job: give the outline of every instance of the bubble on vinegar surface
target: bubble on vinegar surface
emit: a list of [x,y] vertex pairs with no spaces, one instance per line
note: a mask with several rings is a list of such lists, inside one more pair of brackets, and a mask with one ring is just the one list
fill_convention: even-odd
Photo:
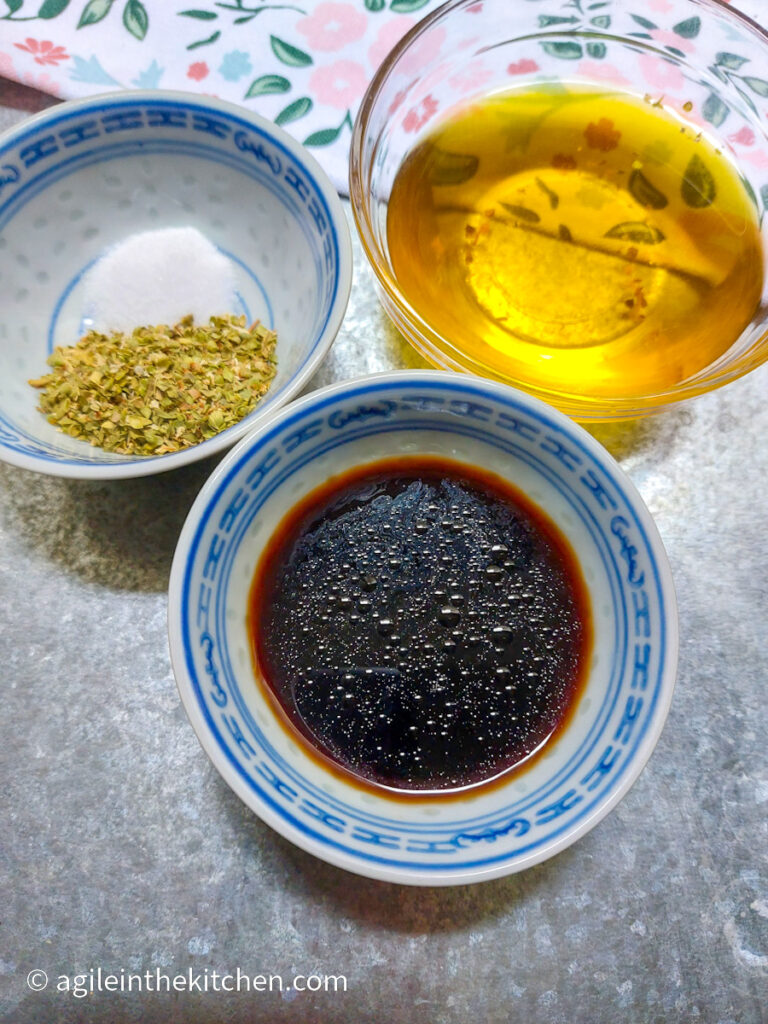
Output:
[[259,664],[280,704],[300,733],[327,756],[362,779],[403,790],[458,788],[492,778],[523,760],[555,731],[574,700],[589,634],[588,611],[576,572],[551,536],[527,510],[476,482],[437,473],[427,462],[420,472],[388,471],[333,490],[301,517],[303,525],[277,538],[252,611],[252,627]]

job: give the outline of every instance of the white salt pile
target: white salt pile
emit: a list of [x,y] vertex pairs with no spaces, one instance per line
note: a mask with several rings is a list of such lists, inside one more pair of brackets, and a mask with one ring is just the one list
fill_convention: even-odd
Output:
[[100,332],[119,331],[128,333],[138,326],[176,323],[183,317],[192,314],[196,323],[206,323],[212,315],[235,313],[235,280],[231,263],[196,228],[184,227],[154,230],[137,234],[114,246],[93,266],[84,279],[84,313],[88,327]]

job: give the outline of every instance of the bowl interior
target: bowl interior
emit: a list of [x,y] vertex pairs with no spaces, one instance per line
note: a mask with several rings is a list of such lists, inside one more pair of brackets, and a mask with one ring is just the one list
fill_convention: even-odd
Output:
[[[4,140],[0,154],[5,184],[0,194],[0,243],[3,259],[0,274],[0,405],[5,443],[45,460],[120,465],[135,460],[99,450],[61,434],[36,409],[37,393],[26,381],[45,372],[47,357],[56,345],[73,344],[88,326],[84,296],[86,275],[109,248],[135,234],[170,227],[196,227],[228,260],[236,284],[231,309],[217,311],[245,314],[249,322],[257,319],[278,332],[278,373],[267,397],[247,420],[251,421],[294,393],[330,344],[344,311],[349,273],[343,213],[329,185],[317,178],[314,162],[270,125],[231,107],[180,95],[125,95],[63,105],[22,126]],[[162,284],[172,293],[175,268],[169,267],[158,291],[157,322],[166,322]],[[221,446],[217,438],[200,446],[204,455]],[[223,443],[229,443],[249,425],[245,420]],[[171,462],[175,455],[150,460]]]
[[[438,373],[400,374],[320,391],[302,400],[233,451],[204,488],[185,526],[174,561],[169,599],[172,659],[184,704],[204,748],[235,791],[263,818],[284,835],[323,858],[363,874],[418,884],[470,882],[521,869],[562,849],[599,820],[633,782],[658,737],[670,699],[676,660],[675,605],[666,560],[652,522],[633,488],[598,444],[562,416],[504,387]],[[257,685],[250,656],[246,620],[248,592],[260,554],[284,514],[308,492],[340,471],[395,455],[431,454],[487,469],[513,482],[549,515],[573,546],[589,592],[595,641],[586,686],[568,726],[543,758],[503,783],[449,797],[409,799],[366,791],[324,768],[278,721]]]
[[[736,167],[762,226],[763,251],[768,254],[768,129],[768,84],[760,74],[768,56],[767,34],[713,0],[671,0],[656,12],[641,11],[631,0],[607,0],[598,7],[555,0],[513,5],[500,0],[454,0],[429,16],[396,46],[373,81],[361,106],[353,138],[350,173],[350,197],[363,244],[375,272],[385,310],[418,350],[436,365],[502,379],[541,397],[580,419],[605,419],[643,414],[735,378],[762,362],[768,354],[768,275],[764,275],[762,298],[750,323],[722,356],[667,390],[631,397],[589,396],[581,388],[549,387],[504,371],[498,359],[455,343],[458,331],[434,326],[413,288],[404,288],[393,265],[387,231],[389,201],[397,172],[427,134],[456,111],[490,94],[555,84],[650,98],[712,141]],[[462,200],[453,188],[474,157],[470,138],[465,151],[442,155],[441,173],[447,207]],[[499,144],[511,152],[523,144],[520,126],[499,124]],[[425,224],[413,230],[429,231]]]

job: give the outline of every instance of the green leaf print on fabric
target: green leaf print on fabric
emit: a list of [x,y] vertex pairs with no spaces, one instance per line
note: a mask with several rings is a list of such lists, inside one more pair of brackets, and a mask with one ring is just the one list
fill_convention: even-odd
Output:
[[743,186],[753,204],[759,213],[759,201],[749,180],[744,175],[739,175],[740,179]]
[[104,19],[111,9],[114,0],[89,0],[82,12],[77,27],[79,29],[99,22]]
[[246,99],[261,95],[279,93],[283,93],[289,91],[291,86],[290,81],[282,76],[274,74],[269,74],[260,76],[253,81],[247,91],[244,98]]
[[560,42],[546,41],[541,43],[542,48],[548,55],[562,59],[574,60],[579,59],[583,56],[582,46],[574,42]]
[[391,0],[390,8],[393,12],[402,14],[409,13],[419,10],[427,4],[430,0]]
[[123,13],[123,23],[127,30],[136,38],[141,42],[145,37],[148,29],[149,21],[146,9],[140,0],[127,0]]
[[705,119],[715,127],[719,127],[725,120],[729,113],[729,108],[723,100],[712,92],[708,97],[704,103],[702,109],[702,113]]
[[350,111],[348,110],[344,119],[337,128],[330,128],[324,129],[314,132],[304,139],[304,146],[326,146],[335,142],[341,133],[345,126],[352,128],[352,121]]
[[762,97],[768,97],[768,81],[756,77],[748,76],[743,76],[742,81],[754,92]]
[[45,0],[38,12],[38,17],[47,20],[52,19],[60,15],[66,8],[71,0]]
[[749,108],[754,113],[759,117],[759,112],[757,107],[749,94],[733,82],[732,83],[736,91]]
[[313,59],[309,54],[271,34],[270,39],[271,48],[276,57],[284,64],[295,67],[305,67],[313,64]]
[[665,236],[659,229],[643,222],[626,222],[615,225],[603,237],[613,238],[646,244],[657,244],[665,240]]
[[214,43],[221,37],[221,31],[217,29],[211,36],[194,42],[187,45],[186,50],[193,50],[203,46],[209,45]]
[[716,186],[713,176],[699,156],[694,154],[686,168],[681,186],[681,194],[685,203],[692,208],[699,209],[710,206],[716,196]]
[[275,124],[279,126],[295,121],[309,113],[313,106],[312,100],[309,97],[305,96],[296,100],[283,109],[274,119]]
[[730,70],[739,70],[745,64],[749,62],[749,59],[729,52],[718,52],[716,55],[716,64],[721,66]]
[[701,28],[701,20],[697,15],[679,23],[673,26],[673,31],[678,35],[687,39],[695,38],[698,34]]

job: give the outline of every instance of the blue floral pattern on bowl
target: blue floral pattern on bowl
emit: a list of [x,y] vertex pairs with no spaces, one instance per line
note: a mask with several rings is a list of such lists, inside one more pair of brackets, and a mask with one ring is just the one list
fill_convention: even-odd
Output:
[[[234,449],[205,485],[183,529],[172,571],[169,614],[172,660],[183,702],[204,749],[232,788],[269,824],[302,847],[335,864],[372,877],[423,885],[472,882],[520,870],[555,854],[587,831],[612,807],[635,780],[658,737],[671,699],[677,656],[676,610],[667,561],[654,526],[635,489],[600,445],[566,417],[502,385],[430,371],[384,375],[319,391],[288,407]],[[321,767],[278,723],[255,681],[245,620],[249,585],[260,553],[287,508],[334,473],[381,457],[416,452],[442,455],[489,469],[515,482],[552,517],[576,550],[589,591],[596,639],[587,684],[572,722],[547,757],[498,787],[450,798],[409,801],[367,793]]]

